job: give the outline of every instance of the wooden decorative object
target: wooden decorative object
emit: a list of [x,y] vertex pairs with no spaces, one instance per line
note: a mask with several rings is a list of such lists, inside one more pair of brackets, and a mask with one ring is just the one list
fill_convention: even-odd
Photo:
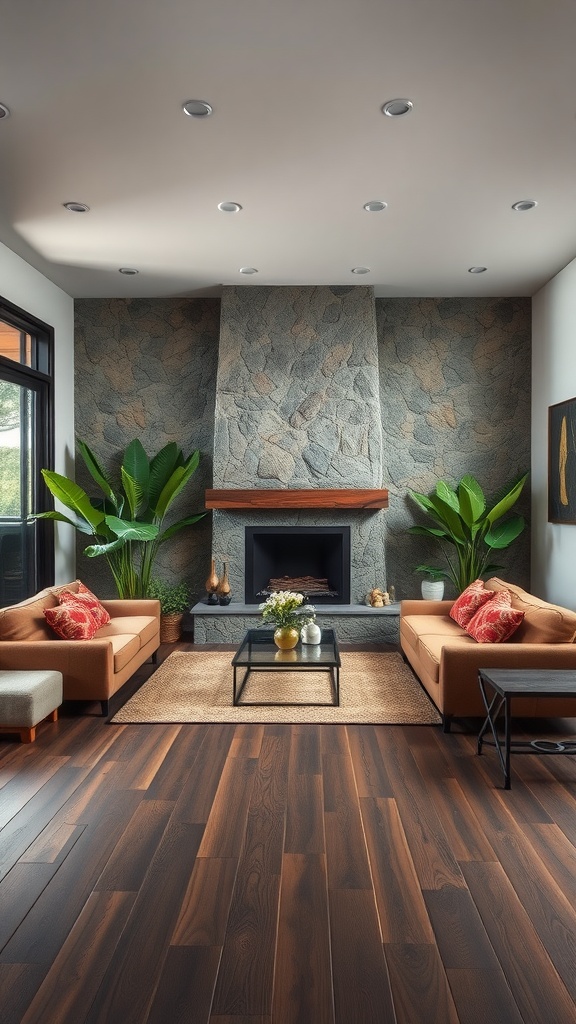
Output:
[[223,572],[217,588],[217,593],[219,598],[226,597],[231,593],[231,589],[228,574],[227,562],[223,562]]
[[213,558],[211,561],[211,570],[209,575],[205,583],[207,593],[215,593],[217,590],[219,584],[219,580],[215,570],[215,561]]
[[205,508],[210,509],[299,509],[305,508],[322,509],[388,509],[388,491],[384,489],[350,489],[207,489],[205,496]]

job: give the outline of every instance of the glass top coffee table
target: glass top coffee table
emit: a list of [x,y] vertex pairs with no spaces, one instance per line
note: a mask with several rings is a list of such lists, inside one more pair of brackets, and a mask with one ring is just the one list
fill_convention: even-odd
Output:
[[[275,707],[294,706],[339,706],[339,673],[341,662],[336,634],[333,629],[327,628],[322,630],[321,644],[307,645],[300,642],[292,651],[280,651],[273,641],[273,629],[249,629],[232,661],[233,671],[233,706],[271,706]],[[332,700],[328,701],[292,701],[288,699],[281,701],[248,701],[240,699],[250,675],[255,672],[278,673],[307,672],[325,672],[329,674]],[[288,684],[284,681],[282,685],[287,697]]]

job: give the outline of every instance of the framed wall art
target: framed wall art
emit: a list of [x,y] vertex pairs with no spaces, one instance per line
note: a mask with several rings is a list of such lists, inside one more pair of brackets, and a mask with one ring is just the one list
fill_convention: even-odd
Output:
[[567,523],[576,524],[576,397],[549,407],[549,422],[548,426],[549,436],[548,477],[548,521],[552,523]]

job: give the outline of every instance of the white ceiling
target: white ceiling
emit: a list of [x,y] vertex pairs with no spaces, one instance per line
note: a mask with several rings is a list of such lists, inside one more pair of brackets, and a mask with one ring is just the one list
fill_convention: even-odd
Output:
[[[372,284],[378,296],[530,295],[576,256],[576,2],[569,0],[0,0],[0,101],[10,108],[12,117],[0,121],[0,239],[73,297],[217,295],[221,285]],[[396,97],[410,97],[415,108],[396,121],[381,114],[382,103]],[[208,100],[215,112],[204,121],[185,116],[181,105],[188,99]],[[515,200],[536,199],[538,208],[522,215],[510,209]],[[90,205],[88,214],[70,214],[61,204],[72,199]],[[234,200],[244,207],[238,215],[218,212],[218,202]],[[365,213],[363,203],[380,198],[389,204],[383,213]],[[252,278],[238,274],[242,265],[259,268]],[[119,275],[119,267],[137,267],[137,277]],[[355,266],[370,267],[368,276],[351,275]],[[468,274],[471,265],[487,266],[485,274]]]

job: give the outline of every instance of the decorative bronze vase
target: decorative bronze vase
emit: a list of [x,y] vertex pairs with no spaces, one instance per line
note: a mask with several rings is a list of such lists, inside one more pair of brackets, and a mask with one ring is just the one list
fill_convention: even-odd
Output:
[[209,575],[205,583],[206,590],[209,595],[216,594],[219,584],[219,580],[215,570],[215,561],[213,558],[211,561],[211,570]]
[[228,576],[227,563],[223,561],[223,572],[217,587],[217,594],[220,605],[226,605],[230,603],[231,597],[231,589]]
[[278,627],[274,633],[274,641],[277,647],[281,650],[290,650],[296,647],[300,637],[299,630],[294,627],[288,626],[283,627]]

